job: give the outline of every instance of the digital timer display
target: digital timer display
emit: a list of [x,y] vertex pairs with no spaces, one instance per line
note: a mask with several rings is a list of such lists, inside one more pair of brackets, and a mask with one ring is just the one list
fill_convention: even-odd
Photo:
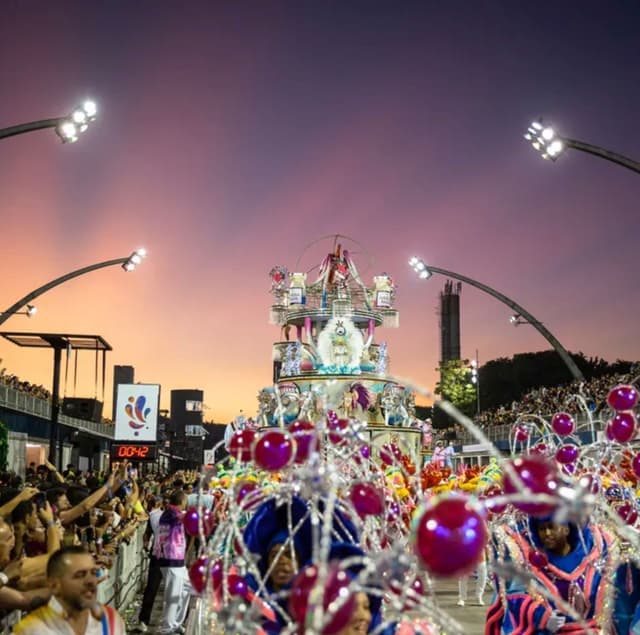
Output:
[[157,458],[157,446],[154,444],[129,444],[113,443],[111,447],[111,456],[112,460],[155,461]]

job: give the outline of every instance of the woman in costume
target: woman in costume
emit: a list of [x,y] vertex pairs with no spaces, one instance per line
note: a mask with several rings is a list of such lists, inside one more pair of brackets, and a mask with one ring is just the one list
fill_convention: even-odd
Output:
[[595,632],[612,633],[611,621],[614,616],[611,606],[615,598],[619,558],[616,544],[604,530],[592,522],[579,529],[575,524],[553,522],[552,518],[532,518],[514,528],[504,524],[496,529],[494,535],[495,558],[499,568],[513,564],[521,571],[530,570],[531,578],[525,581],[518,574],[507,580],[496,578],[497,594],[487,614],[485,635],[547,635],[551,633],[579,635]]

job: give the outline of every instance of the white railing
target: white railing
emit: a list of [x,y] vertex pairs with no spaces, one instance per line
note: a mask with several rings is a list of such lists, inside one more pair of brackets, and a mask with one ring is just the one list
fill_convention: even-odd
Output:
[[[517,417],[514,417],[511,424],[507,424],[488,426],[482,430],[486,437],[492,442],[501,441],[508,441],[512,426],[517,422]],[[465,445],[479,443],[470,433],[466,432],[459,433],[454,441],[456,445],[460,444]],[[588,422],[586,415],[574,415],[574,419],[578,428],[580,428]],[[595,417],[594,422],[596,431],[601,431],[604,427],[602,422]],[[547,420],[551,420],[552,414],[548,415],[543,415]],[[433,431],[436,433],[440,431]]]
[[[51,405],[50,401],[35,396],[29,393],[17,390],[9,386],[0,383],[0,406],[26,413],[48,420],[51,418]],[[70,427],[89,432],[106,438],[113,439],[114,433],[113,426],[74,418],[59,413],[59,423]]]

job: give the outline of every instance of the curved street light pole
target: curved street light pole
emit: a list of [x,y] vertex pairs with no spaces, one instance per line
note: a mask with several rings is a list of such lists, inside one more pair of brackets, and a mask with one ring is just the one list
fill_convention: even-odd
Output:
[[640,162],[634,160],[609,150],[604,149],[600,147],[580,141],[567,138],[562,138],[566,146],[583,152],[588,153],[612,162],[627,168],[637,173],[640,173]]
[[[3,312],[0,313],[0,326],[13,315],[36,298],[55,287],[74,278],[99,269],[116,265],[122,265],[125,271],[130,271],[139,263],[146,253],[145,251],[140,249],[133,252],[130,256],[106,261],[98,263],[75,270],[57,278],[32,291],[16,302]],[[137,262],[133,259],[137,257]]]
[[57,128],[61,123],[65,121],[65,118],[54,118],[50,119],[47,119],[30,122],[0,129],[0,139],[5,138],[42,129],[51,128]]
[[78,140],[78,136],[85,131],[96,118],[97,114],[97,107],[94,101],[90,100],[86,100],[83,104],[74,109],[70,114],[66,116],[34,121],[3,128],[0,129],[0,139],[6,138],[47,128],[54,128],[57,134],[63,143],[73,143]]
[[[410,262],[415,271],[423,278],[428,278],[432,274],[439,274],[459,281],[470,285],[490,295],[509,307],[521,316],[543,336],[552,346],[560,356],[568,368],[574,378],[581,381],[584,380],[584,376],[573,360],[568,352],[557,339],[544,325],[525,309],[507,296],[484,284],[468,277],[457,273],[426,264],[421,260],[414,258]],[[425,277],[424,272],[428,273]]]
[[555,160],[568,148],[578,150],[612,162],[640,174],[640,162],[634,160],[614,152],[595,145],[564,137],[558,134],[552,126],[543,124],[542,119],[531,124],[524,136],[541,155],[545,159]]

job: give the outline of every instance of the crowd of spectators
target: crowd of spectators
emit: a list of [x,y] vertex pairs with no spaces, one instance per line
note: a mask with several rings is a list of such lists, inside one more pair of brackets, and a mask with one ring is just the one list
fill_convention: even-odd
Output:
[[[28,613],[50,604],[52,591],[48,562],[53,554],[64,548],[80,547],[93,557],[96,569],[96,585],[106,578],[114,562],[120,544],[129,541],[141,524],[148,528],[144,540],[150,547],[151,529],[147,522],[156,513],[169,505],[171,495],[178,489],[186,497],[192,493],[196,475],[180,473],[171,476],[149,473],[142,477],[128,464],[113,464],[109,473],[91,470],[82,472],[69,465],[61,473],[49,462],[42,465],[30,464],[23,479],[12,472],[0,473],[0,613],[18,610]],[[148,621],[155,591],[140,622]]]
[[30,382],[21,380],[19,377],[14,374],[7,373],[5,368],[2,365],[2,359],[0,359],[0,382],[5,385],[15,390],[27,393],[33,396],[41,399],[48,400],[51,398],[51,393],[44,386],[30,383]]
[[52,464],[37,466],[31,464],[24,479],[11,473],[0,474],[0,573],[0,610],[32,610],[50,599],[50,590],[47,584],[47,562],[50,555],[64,546],[81,545],[94,555],[97,565],[106,571],[113,566],[113,559],[120,543],[129,539],[140,523],[147,520],[145,502],[151,491],[151,483],[139,484],[136,473],[124,465],[114,465],[112,472],[107,475],[94,472],[78,473],[70,466],[61,475]]
[[529,414],[537,414],[548,417],[560,411],[564,411],[576,415],[585,414],[585,407],[592,413],[597,414],[606,403],[607,394],[612,387],[620,383],[626,383],[634,378],[624,375],[614,375],[608,374],[586,381],[575,380],[567,384],[554,387],[542,387],[532,390],[524,395],[519,401],[512,402],[510,406],[504,406],[491,410],[481,412],[474,420],[479,427],[485,429],[497,426],[514,424],[520,417]]

